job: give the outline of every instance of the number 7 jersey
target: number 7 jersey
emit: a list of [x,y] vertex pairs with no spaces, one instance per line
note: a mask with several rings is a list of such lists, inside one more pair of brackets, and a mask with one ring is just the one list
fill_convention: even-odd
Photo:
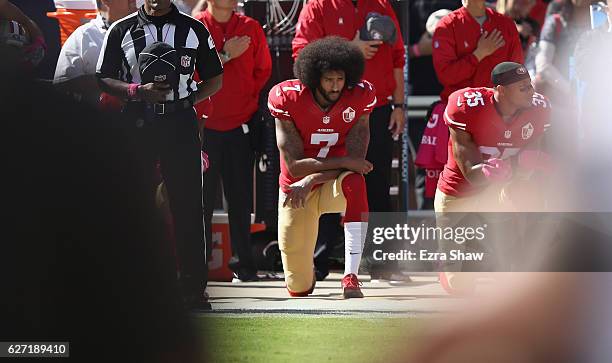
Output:
[[[337,102],[327,111],[322,110],[315,100],[313,93],[297,79],[284,81],[276,85],[270,90],[268,100],[268,107],[272,116],[284,122],[293,122],[301,137],[303,144],[305,158],[321,158],[346,156],[345,139],[350,130],[362,115],[371,113],[376,103],[376,92],[372,84],[364,80],[351,89],[344,88]],[[287,186],[299,180],[290,175],[282,158],[280,159],[281,173],[279,177],[279,183],[282,190],[288,192]]]
[[[533,97],[532,106],[519,112],[509,121],[504,121],[496,108],[494,98],[494,90],[490,88],[466,88],[457,91],[450,95],[444,115],[445,123],[451,128],[469,133],[482,155],[483,161],[492,158],[506,159],[515,156],[523,148],[541,137],[546,131],[550,125],[550,103],[547,98],[539,94],[535,93]],[[448,149],[448,159],[438,183],[438,189],[447,195],[456,196],[464,196],[476,193],[481,190],[470,185],[461,172],[454,158],[452,144],[452,140],[449,140]]]

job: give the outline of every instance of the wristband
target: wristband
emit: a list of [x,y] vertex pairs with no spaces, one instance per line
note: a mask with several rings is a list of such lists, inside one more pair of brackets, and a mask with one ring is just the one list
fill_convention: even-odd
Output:
[[421,52],[419,48],[418,44],[415,44],[411,46],[412,52],[414,56],[415,57],[419,57],[421,56]]
[[141,84],[132,83],[128,85],[127,92],[128,99],[132,100],[136,100],[138,97],[138,88],[140,85]]

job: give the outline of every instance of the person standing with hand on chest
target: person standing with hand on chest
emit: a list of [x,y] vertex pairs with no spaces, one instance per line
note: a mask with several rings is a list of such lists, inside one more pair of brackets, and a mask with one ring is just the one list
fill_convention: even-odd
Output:
[[203,151],[208,154],[210,165],[204,175],[204,216],[206,227],[207,241],[211,241],[212,235],[211,229],[213,209],[217,191],[217,179],[221,177],[228,208],[231,245],[233,255],[229,263],[234,275],[234,282],[256,281],[257,272],[251,250],[250,235],[250,214],[253,203],[253,173],[255,141],[253,130],[263,121],[258,110],[259,93],[271,75],[272,65],[270,54],[265,35],[259,23],[252,18],[236,13],[237,0],[208,0],[206,10],[199,13],[194,16],[206,25],[212,36],[225,70],[224,84],[220,91],[211,98],[212,108],[205,111],[205,104],[197,105],[198,115],[207,113],[203,131]]
[[[150,177],[151,198],[153,198],[157,184],[154,178],[157,160],[161,166],[162,175],[168,191],[169,203],[173,219],[176,247],[180,268],[180,283],[186,307],[204,310],[211,308],[206,291],[208,273],[204,233],[201,174],[202,170],[201,143],[196,116],[193,105],[211,96],[221,88],[223,81],[223,68],[216,51],[213,40],[205,26],[194,18],[179,12],[170,0],[146,0],[137,12],[114,22],[106,33],[98,60],[96,74],[101,91],[127,101],[121,113],[137,141],[129,156],[142,158],[146,169],[141,171]],[[201,82],[194,80],[195,71],[200,76]],[[168,259],[174,262],[174,255]]]

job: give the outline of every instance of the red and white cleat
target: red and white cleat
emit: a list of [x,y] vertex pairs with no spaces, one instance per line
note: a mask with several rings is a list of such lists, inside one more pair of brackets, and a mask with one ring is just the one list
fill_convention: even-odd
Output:
[[363,298],[364,296],[360,288],[361,284],[355,274],[348,274],[342,279],[343,299],[356,298]]

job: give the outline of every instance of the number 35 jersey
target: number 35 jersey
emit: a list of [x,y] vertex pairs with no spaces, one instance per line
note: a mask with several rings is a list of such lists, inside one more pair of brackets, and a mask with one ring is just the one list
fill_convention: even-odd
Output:
[[[469,133],[482,155],[483,160],[494,158],[506,159],[515,156],[524,147],[541,137],[546,131],[550,125],[550,103],[547,98],[539,94],[535,93],[533,97],[532,106],[521,111],[508,121],[504,121],[496,108],[494,98],[494,90],[490,88],[466,88],[452,93],[444,114],[445,123],[451,128]],[[477,193],[480,189],[469,184],[461,172],[454,158],[452,144],[452,140],[449,140],[448,151],[448,159],[438,183],[438,189],[447,195],[458,196],[464,196]]]
[[[269,91],[268,105],[271,115],[283,122],[293,122],[300,135],[302,140],[305,158],[317,158],[338,157],[346,155],[345,140],[347,135],[352,127],[362,115],[371,113],[376,101],[376,92],[372,84],[364,80],[351,89],[345,88],[337,102],[327,111],[322,110],[314,98],[313,93],[298,80],[287,80],[276,85]],[[301,178],[294,178],[290,175],[282,158],[280,159],[281,173],[279,177],[279,183],[282,190],[288,192],[287,186],[299,180]]]

